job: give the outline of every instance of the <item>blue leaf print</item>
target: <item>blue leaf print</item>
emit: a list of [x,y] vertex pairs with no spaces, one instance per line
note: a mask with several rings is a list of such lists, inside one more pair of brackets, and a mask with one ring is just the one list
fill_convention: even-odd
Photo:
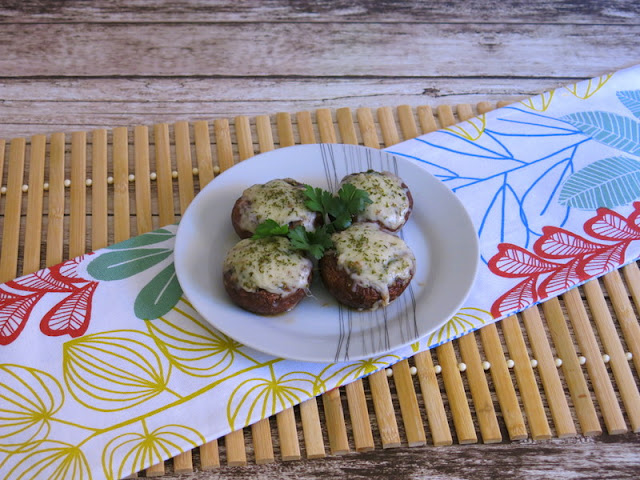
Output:
[[633,91],[620,91],[616,92],[616,95],[623,105],[625,105],[636,118],[640,119],[640,90],[635,90]]
[[[533,180],[522,196],[522,208],[527,217],[529,231],[538,236],[542,235],[542,228],[548,225],[555,224],[562,227],[568,218],[570,206],[559,203],[558,198],[561,190],[561,186],[573,171],[573,155],[578,148],[574,148],[569,156],[564,152],[532,167],[522,174]],[[525,179],[521,179],[518,183],[525,184]]]
[[634,155],[640,155],[640,123],[630,118],[609,112],[597,111],[587,111],[567,115],[561,118],[579,129],[586,135],[601,143]]
[[620,156],[601,159],[596,161],[571,175],[562,188],[559,198],[561,204],[581,209],[596,209],[600,207],[606,207],[610,208],[628,204],[640,196],[640,162],[630,158]]
[[477,191],[473,194],[473,189],[467,191],[464,195],[473,195],[477,201],[481,198],[490,202],[481,210],[485,212],[480,222],[478,233],[480,239],[481,257],[486,262],[495,252],[497,244],[506,242],[521,245],[529,245],[529,235],[526,216],[521,208],[521,200],[508,182],[508,177],[505,175],[500,178],[496,178],[489,182],[477,185],[476,189],[483,189],[495,192],[489,199]]

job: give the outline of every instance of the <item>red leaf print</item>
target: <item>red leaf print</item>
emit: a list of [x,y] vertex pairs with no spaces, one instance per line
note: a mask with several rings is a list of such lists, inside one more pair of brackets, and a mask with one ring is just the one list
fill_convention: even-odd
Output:
[[45,269],[6,283],[7,286],[14,289],[23,291],[44,293],[51,292],[69,292],[73,291],[73,287],[68,284],[53,277],[49,269]]
[[6,301],[24,297],[24,295],[20,295],[10,292],[3,290],[0,286],[0,304],[2,304]]
[[494,318],[498,318],[508,313],[523,309],[533,304],[539,299],[535,287],[538,276],[534,275],[521,282],[497,299],[492,306],[491,311]]
[[45,335],[52,336],[59,336],[67,334],[73,337],[78,337],[84,334],[88,327],[91,314],[91,301],[98,282],[90,282],[84,286],[76,290],[52,308],[42,319],[40,325],[40,329]]
[[40,293],[35,293],[30,295],[20,296],[0,302],[0,345],[7,345],[14,341],[19,335],[23,329],[32,310],[36,303],[41,299],[44,294]]
[[591,242],[580,236],[572,232],[556,227],[543,227],[543,236],[538,239],[534,244],[533,248],[534,252],[543,257],[550,258],[572,258],[597,251],[607,247],[604,245]]
[[88,281],[77,274],[78,267],[85,257],[83,254],[82,256],[75,258],[50,268],[52,276],[63,283],[71,285],[78,283],[83,283]]
[[630,216],[628,218],[628,224],[633,227],[635,227],[640,233],[640,202],[633,202],[634,210]]
[[626,218],[615,212],[606,208],[598,208],[596,216],[590,219],[584,224],[584,231],[595,238],[612,241],[627,240],[640,240],[640,233]]
[[588,278],[600,275],[610,271],[624,262],[625,253],[626,249],[630,242],[626,241],[617,243],[602,251],[586,257],[580,262],[579,269],[580,275]]
[[499,252],[491,258],[488,264],[489,269],[494,273],[500,276],[507,277],[523,277],[555,270],[559,264],[548,262],[539,257],[516,245],[503,243],[498,246]]
[[579,263],[582,258],[578,257],[572,260],[548,276],[538,287],[538,294],[540,298],[543,298],[562,293],[575,285],[588,278],[584,274],[580,275]]

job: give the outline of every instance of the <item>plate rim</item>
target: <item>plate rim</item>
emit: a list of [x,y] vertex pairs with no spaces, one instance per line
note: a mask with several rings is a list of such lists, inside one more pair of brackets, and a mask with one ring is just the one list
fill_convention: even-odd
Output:
[[[283,147],[256,155],[244,161],[229,168],[220,174],[202,189],[194,198],[185,211],[177,228],[174,252],[174,259],[177,278],[185,295],[196,310],[208,324],[230,337],[255,350],[280,358],[318,363],[323,363],[341,361],[355,361],[389,353],[407,347],[441,328],[464,303],[468,297],[477,276],[480,265],[480,256],[479,241],[475,227],[467,209],[457,195],[429,172],[410,160],[387,151],[359,145],[341,144],[313,143]],[[395,343],[387,348],[380,349],[340,360],[325,355],[321,358],[316,355],[302,356],[283,356],[283,352],[279,352],[265,345],[231,335],[217,323],[211,320],[195,306],[198,300],[190,299],[185,285],[188,275],[182,268],[183,262],[178,261],[186,250],[182,245],[189,242],[184,233],[185,229],[181,229],[184,219],[189,217],[197,207],[196,198],[205,192],[225,187],[218,180],[228,178],[237,170],[237,166],[244,164],[245,168],[253,163],[259,162],[262,157],[275,155],[284,151],[311,149],[318,150],[320,156],[322,148],[332,149],[337,147],[369,150],[380,156],[387,155],[396,161],[400,161],[420,170],[423,175],[430,177],[441,185],[450,201],[454,202],[463,214],[465,222],[465,228],[470,227],[473,234],[468,236],[473,239],[472,244],[476,261],[473,265],[472,273],[467,276],[467,283],[451,313],[443,319],[430,330],[411,337],[407,342]],[[244,314],[255,315],[248,312],[242,310]],[[239,190],[238,197],[243,192]]]

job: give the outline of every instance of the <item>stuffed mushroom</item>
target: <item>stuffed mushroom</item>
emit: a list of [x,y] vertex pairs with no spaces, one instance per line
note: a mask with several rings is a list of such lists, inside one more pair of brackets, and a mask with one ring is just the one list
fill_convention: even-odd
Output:
[[402,294],[411,281],[415,272],[416,263],[414,254],[402,239],[381,229],[376,223],[356,223],[347,229],[333,234],[331,238],[334,244],[334,248],[326,252],[319,263],[320,273],[324,284],[329,291],[340,303],[359,310],[371,310],[381,307],[385,307]]
[[272,180],[264,184],[257,184],[245,189],[242,195],[235,203],[231,215],[232,224],[237,234],[242,238],[249,238],[254,234],[258,225],[268,219],[274,220],[280,225],[289,225],[292,229],[301,224],[308,231],[313,231],[321,220],[320,216],[305,206],[304,185],[290,178]]
[[292,247],[288,239],[283,237],[270,237],[253,240],[249,239],[240,240],[228,253],[223,263],[223,284],[232,301],[245,310],[262,315],[274,315],[291,310],[306,296],[311,282],[313,265],[311,261]]
[[413,199],[409,188],[401,178],[390,172],[381,172],[370,170],[369,171],[351,174],[342,179],[340,186],[349,183],[357,188],[367,192],[371,201],[362,213],[356,216],[355,221],[376,223],[382,228],[391,232],[395,232],[402,228],[410,216],[413,206]]

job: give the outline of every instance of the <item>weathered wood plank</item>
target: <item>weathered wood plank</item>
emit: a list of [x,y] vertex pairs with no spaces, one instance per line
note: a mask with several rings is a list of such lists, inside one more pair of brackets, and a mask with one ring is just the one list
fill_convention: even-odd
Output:
[[469,478],[476,480],[494,480],[498,478],[508,478],[512,480],[527,480],[535,478],[562,479],[592,478],[617,480],[638,478],[638,452],[640,448],[640,436],[629,434],[615,437],[615,441],[607,436],[585,439],[551,440],[540,443],[531,441],[509,444],[451,446],[437,448],[432,446],[381,450],[341,457],[336,456],[313,462],[293,462],[238,468],[222,467],[216,470],[178,476],[166,475],[163,480],[226,480],[256,478],[264,480],[310,480],[330,478],[348,478],[352,480],[413,479],[447,480]]
[[376,78],[336,79],[329,82],[319,79],[277,78],[254,79],[187,78],[178,80],[155,78],[151,79],[129,78],[74,79],[54,78],[37,80],[13,79],[0,79],[0,138],[7,139],[41,133],[109,128],[126,125],[147,125],[184,120],[207,120],[240,116],[255,116],[267,113],[290,112],[321,108],[359,108],[365,105],[375,108],[383,106],[404,104],[414,107],[427,104],[433,106],[445,103],[476,103],[480,101],[517,100],[574,82],[580,78],[542,78],[538,79],[502,78],[434,78],[386,79]]
[[6,24],[0,31],[0,69],[3,77],[47,76],[86,77],[117,76],[126,72],[155,76],[262,76],[343,77],[376,75],[380,77],[445,76],[481,76],[492,75],[525,77],[550,76],[587,76],[638,63],[637,51],[632,47],[640,36],[640,25],[622,25],[466,24],[370,24],[352,23],[347,26],[328,22],[324,23],[275,23],[203,24],[166,23],[161,25],[95,24]]
[[587,23],[638,23],[640,4],[629,0],[595,1],[567,1],[541,0],[534,2],[523,2],[516,0],[462,0],[430,2],[416,2],[412,0],[381,0],[377,1],[357,0],[298,0],[294,2],[286,0],[264,0],[257,2],[250,0],[186,0],[150,3],[145,0],[123,0],[108,2],[88,2],[80,0],[68,0],[56,3],[38,0],[17,1],[4,1],[0,7],[0,20],[4,22],[54,22],[58,21],[107,22],[173,22],[178,18],[182,21],[201,22],[271,21],[275,22],[314,21],[348,22],[352,21],[373,22],[500,22]]

